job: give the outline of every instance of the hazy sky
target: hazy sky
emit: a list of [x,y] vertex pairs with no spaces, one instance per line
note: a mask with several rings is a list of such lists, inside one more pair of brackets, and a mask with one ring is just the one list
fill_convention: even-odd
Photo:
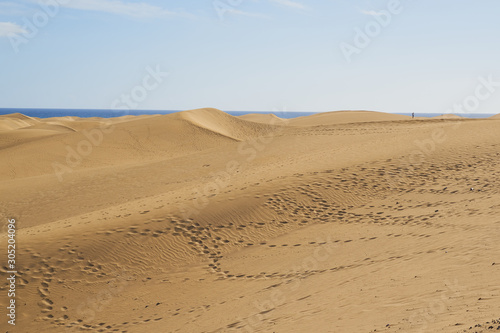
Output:
[[139,0],[17,0],[0,2],[0,107],[93,108],[131,107],[139,109],[177,110],[210,107],[226,110],[259,111],[277,110],[300,111],[322,111],[361,109],[391,112],[447,112],[455,105],[466,105],[466,111],[481,113],[500,113],[500,76],[500,2],[496,0],[469,1],[461,0],[365,1],[343,0],[193,0],[176,1]]

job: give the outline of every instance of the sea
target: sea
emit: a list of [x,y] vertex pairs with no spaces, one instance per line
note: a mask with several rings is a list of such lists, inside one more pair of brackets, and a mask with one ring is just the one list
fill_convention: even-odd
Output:
[[[118,117],[128,115],[144,115],[167,114],[178,112],[183,110],[121,110],[99,109],[60,109],[38,108],[0,108],[0,115],[3,115],[15,113],[20,113],[30,117],[45,118],[72,116],[83,118],[97,117],[106,118]],[[252,113],[263,114],[267,114],[272,113],[281,118],[289,119],[299,117],[311,115],[320,112],[294,111],[224,111],[227,113],[234,116],[239,116]],[[495,114],[473,113],[471,114],[460,114],[460,116],[470,118],[487,118],[492,116]],[[436,113],[415,113],[415,117],[433,117],[443,115]],[[411,113],[395,113],[398,114],[411,116]]]

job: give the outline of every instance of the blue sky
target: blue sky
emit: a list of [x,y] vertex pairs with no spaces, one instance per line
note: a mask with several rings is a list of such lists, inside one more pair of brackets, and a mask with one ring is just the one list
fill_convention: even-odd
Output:
[[[499,1],[433,0],[371,0],[203,0],[167,1],[145,0],[18,0],[0,2],[0,108],[112,108],[125,96],[132,95],[134,109],[178,110],[207,107],[238,111],[325,111],[359,109],[393,112],[444,113],[469,98],[469,111],[476,113],[500,113],[500,87],[494,84],[482,89],[488,96],[475,105],[470,99],[483,81],[500,82]],[[151,77],[151,70],[169,74],[156,81]],[[145,91],[144,82],[149,84]]]

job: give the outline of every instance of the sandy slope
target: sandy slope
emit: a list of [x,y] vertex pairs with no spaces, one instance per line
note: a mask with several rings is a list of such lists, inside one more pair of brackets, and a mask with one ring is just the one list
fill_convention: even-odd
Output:
[[18,113],[15,114],[5,115],[0,115],[0,131],[8,131],[16,129],[30,126],[39,122],[35,119]]
[[[393,332],[480,332],[499,316],[500,296],[500,222],[499,187],[500,123],[495,120],[423,120],[370,112],[337,112],[286,121],[270,116],[233,117],[214,109],[201,109],[163,116],[123,117],[114,120],[66,118],[45,120],[14,115],[0,119],[9,124],[0,134],[0,197],[2,222],[14,217],[18,225],[17,324],[15,329],[0,321],[2,331],[19,332]],[[68,168],[58,177],[54,165]],[[0,299],[6,305],[6,284]],[[7,242],[3,228],[2,245]]]
[[303,126],[315,126],[324,125],[345,124],[349,123],[372,122],[407,120],[412,117],[401,115],[369,111],[335,111],[333,112],[328,112],[316,114],[309,116],[291,119],[290,125]]
[[273,114],[272,114],[252,113],[254,114],[248,114],[240,116],[238,118],[259,123],[271,124],[278,121],[283,121],[285,120]]
[[459,115],[451,114],[444,114],[439,116],[433,117],[433,119],[451,119],[456,120],[462,119],[466,118]]

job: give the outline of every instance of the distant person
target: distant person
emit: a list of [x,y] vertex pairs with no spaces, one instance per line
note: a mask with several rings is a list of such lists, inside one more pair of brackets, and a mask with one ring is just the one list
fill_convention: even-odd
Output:
[[412,112],[412,120],[414,117],[414,112]]

